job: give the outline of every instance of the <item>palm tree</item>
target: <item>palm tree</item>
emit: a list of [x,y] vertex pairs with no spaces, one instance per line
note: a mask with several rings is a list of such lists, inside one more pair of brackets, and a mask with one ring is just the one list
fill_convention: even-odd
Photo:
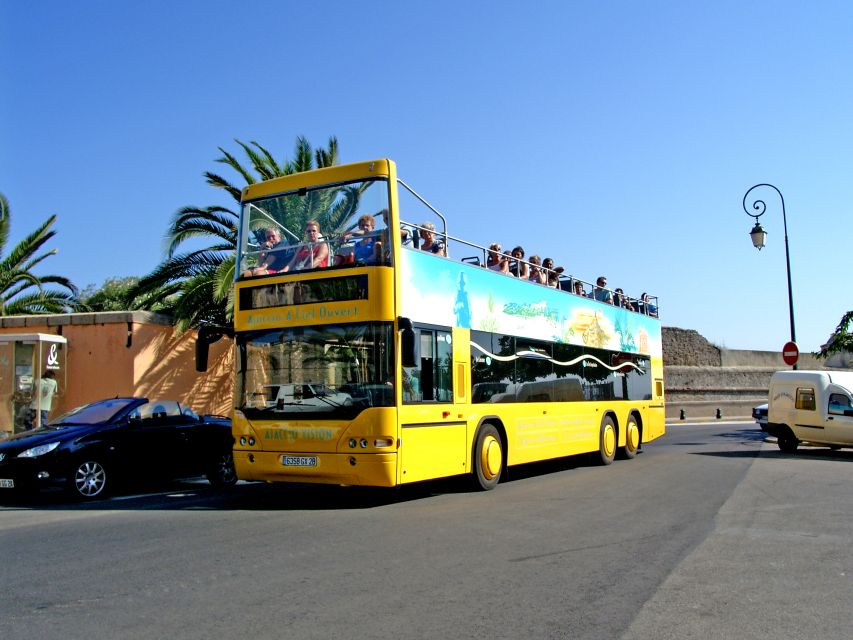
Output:
[[[9,234],[11,213],[8,199],[0,192],[0,315],[29,315],[49,313],[61,313],[76,310],[83,307],[77,299],[78,289],[66,278],[55,275],[36,276],[32,270],[46,258],[57,253],[56,249],[41,251],[45,244],[57,233],[51,229],[56,219],[56,215],[52,215],[34,231],[22,240],[3,258]],[[45,285],[57,285],[59,289],[45,287]]]
[[[180,330],[205,324],[223,325],[230,321],[233,309],[232,286],[234,275],[239,214],[230,208],[221,206],[180,208],[174,215],[168,229],[166,258],[129,293],[130,305],[137,308],[171,312]],[[313,150],[306,138],[299,136],[296,141],[294,160],[278,162],[266,148],[254,141],[248,144],[235,140],[245,153],[251,165],[248,169],[233,155],[220,147],[221,157],[216,160],[237,172],[246,185],[316,168],[328,167],[338,163],[338,144],[335,137],[330,138],[326,149],[320,148]],[[242,189],[214,172],[204,172],[206,182],[213,187],[225,190],[239,207]],[[199,238],[213,242],[204,248],[178,252],[185,243]],[[307,217],[298,222],[302,225]]]

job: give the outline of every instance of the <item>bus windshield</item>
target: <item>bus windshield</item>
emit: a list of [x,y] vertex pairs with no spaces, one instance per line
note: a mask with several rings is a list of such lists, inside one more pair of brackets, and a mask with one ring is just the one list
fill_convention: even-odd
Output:
[[238,336],[237,408],[251,419],[313,418],[328,419],[350,419],[367,407],[394,406],[393,365],[393,325],[389,323],[359,323],[282,329],[243,333]]
[[390,251],[385,240],[388,214],[388,181],[383,179],[373,179],[304,189],[244,203],[243,208],[238,277],[262,276],[281,272],[296,272],[333,266],[384,264],[389,261]]

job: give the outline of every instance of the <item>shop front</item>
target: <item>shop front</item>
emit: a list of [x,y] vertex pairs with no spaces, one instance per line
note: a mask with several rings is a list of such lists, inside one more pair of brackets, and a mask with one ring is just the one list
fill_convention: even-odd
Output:
[[57,399],[64,394],[66,383],[66,363],[67,341],[63,336],[40,333],[0,334],[0,437],[37,428],[56,414]]

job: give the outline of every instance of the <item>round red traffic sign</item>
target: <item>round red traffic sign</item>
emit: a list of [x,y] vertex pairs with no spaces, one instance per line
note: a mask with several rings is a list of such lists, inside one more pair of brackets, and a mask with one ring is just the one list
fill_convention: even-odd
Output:
[[788,365],[792,366],[796,364],[799,356],[799,350],[797,345],[794,341],[789,341],[783,346],[782,353],[783,361]]

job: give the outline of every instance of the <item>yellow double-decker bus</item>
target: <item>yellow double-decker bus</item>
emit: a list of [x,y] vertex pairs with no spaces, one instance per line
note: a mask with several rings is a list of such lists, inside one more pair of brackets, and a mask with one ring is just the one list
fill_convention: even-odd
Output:
[[[493,489],[510,466],[591,452],[606,465],[618,454],[632,459],[642,445],[665,433],[660,323],[655,299],[629,300],[634,310],[581,295],[575,279],[552,271],[552,287],[527,281],[487,267],[489,249],[451,236],[445,218],[397,176],[395,163],[386,159],[310,171],[254,184],[244,189],[238,253],[233,334],[236,374],[233,426],[235,463],[239,479],[390,487],[448,476],[467,475],[482,489]],[[215,328],[200,334],[201,354]],[[580,283],[587,294],[593,287]]]

